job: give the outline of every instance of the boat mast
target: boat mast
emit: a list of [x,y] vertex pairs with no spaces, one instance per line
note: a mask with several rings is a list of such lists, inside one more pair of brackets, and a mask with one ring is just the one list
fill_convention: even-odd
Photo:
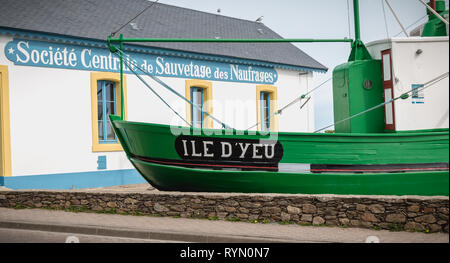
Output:
[[359,2],[358,0],[354,0],[353,2],[354,12],[354,19],[355,37],[355,41],[360,41],[360,29],[359,12]]
[[354,16],[354,17],[355,39],[352,44],[352,50],[349,57],[348,61],[367,60],[373,59],[372,58],[364,44],[361,40],[360,33],[359,9],[359,0],[353,0]]

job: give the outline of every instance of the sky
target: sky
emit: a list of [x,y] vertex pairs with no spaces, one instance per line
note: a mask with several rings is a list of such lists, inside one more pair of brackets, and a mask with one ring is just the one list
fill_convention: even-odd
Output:
[[[284,38],[343,38],[347,37],[354,38],[353,15],[353,0],[280,0],[276,1],[272,0],[158,0],[162,3],[212,13],[216,13],[220,7],[221,15],[253,21],[264,15],[262,22]],[[361,39],[365,43],[389,37],[403,37],[402,31],[389,8],[384,3],[384,14],[382,4],[385,0],[359,0],[360,16]],[[334,67],[347,61],[350,51],[350,43],[304,43],[296,45],[309,55],[330,69],[326,74],[315,73],[314,78],[315,86],[332,77],[332,72]],[[427,21],[425,7],[417,0],[388,0],[401,22],[408,32]],[[319,129],[333,123],[333,105],[331,80],[314,92],[315,128]],[[449,0],[445,0],[447,8]],[[386,14],[386,24],[384,18]]]

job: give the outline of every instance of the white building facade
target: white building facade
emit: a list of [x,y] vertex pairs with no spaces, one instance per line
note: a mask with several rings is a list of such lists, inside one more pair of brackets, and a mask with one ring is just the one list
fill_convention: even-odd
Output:
[[[27,188],[68,189],[139,183],[144,181],[131,165],[116,138],[109,130],[105,113],[120,114],[121,97],[120,90],[119,59],[108,51],[106,41],[89,40],[70,36],[62,36],[0,27],[1,124],[2,140],[0,185],[15,189]],[[299,104],[284,111],[281,115],[270,119],[270,123],[263,123],[268,114],[272,115],[280,108],[313,88],[313,72],[324,72],[324,70],[275,63],[157,48],[128,45],[125,50],[131,62],[157,76],[180,94],[193,102],[197,90],[201,90],[201,100],[205,110],[235,129],[244,130],[258,123],[252,130],[265,130],[292,132],[314,132],[313,100],[308,101],[301,110]],[[126,67],[123,82],[123,102],[125,119],[133,121],[180,125],[184,123]],[[190,122],[195,120],[194,113],[188,104],[141,72],[140,76],[183,117]],[[200,124],[205,128],[221,128],[219,124],[210,121]],[[112,84],[108,91],[100,91],[102,83]]]

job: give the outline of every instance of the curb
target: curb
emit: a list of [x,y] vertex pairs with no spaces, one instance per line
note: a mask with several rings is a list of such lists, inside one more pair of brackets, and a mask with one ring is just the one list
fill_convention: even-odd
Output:
[[68,225],[35,223],[16,221],[0,221],[0,228],[4,228],[26,230],[34,230],[51,232],[80,234],[91,235],[117,237],[143,239],[149,239],[173,241],[200,243],[285,243],[300,242],[293,240],[285,240],[261,237],[236,236],[218,235],[211,235],[188,233],[179,232],[153,231],[135,229],[119,228],[110,228],[95,226]]

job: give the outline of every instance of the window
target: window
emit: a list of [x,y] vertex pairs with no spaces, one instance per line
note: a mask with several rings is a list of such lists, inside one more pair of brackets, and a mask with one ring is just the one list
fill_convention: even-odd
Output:
[[257,115],[257,124],[258,122],[257,129],[260,131],[278,131],[278,116],[272,116],[277,110],[277,88],[273,86],[269,85],[257,85],[256,89],[257,110],[256,108]]
[[109,119],[109,114],[116,115],[116,83],[112,81],[106,80],[97,80],[97,97],[98,109],[97,113],[98,117],[98,137],[99,143],[116,143],[116,137]]
[[[96,152],[119,151],[123,150],[112,128],[109,118],[109,114],[120,115],[121,111],[120,75],[117,73],[91,72],[91,93],[92,115],[92,151]],[[124,114],[126,120],[126,79],[124,75],[123,91],[124,101]]]
[[[391,102],[385,105],[385,123],[389,125],[392,125],[393,123],[393,102]],[[392,98],[392,89],[384,89],[385,102],[390,101]]]
[[388,81],[391,80],[391,67],[390,54],[383,54],[382,58],[383,64],[383,79],[384,81]]
[[[191,101],[193,105],[191,105],[191,114],[192,118],[191,123],[194,128],[203,128],[204,126],[204,120],[205,114],[202,114],[202,111],[204,111],[203,103],[204,93],[202,88],[195,87],[191,87]],[[195,104],[198,108],[194,107]]]
[[[186,87],[185,94],[186,98],[196,105],[201,108],[203,112],[207,112],[208,114],[212,114],[212,82],[208,81],[200,80],[186,80]],[[212,119],[204,114],[202,114],[200,110],[188,103],[186,103],[186,109],[187,121],[192,124],[193,128],[213,128],[213,123]]]

